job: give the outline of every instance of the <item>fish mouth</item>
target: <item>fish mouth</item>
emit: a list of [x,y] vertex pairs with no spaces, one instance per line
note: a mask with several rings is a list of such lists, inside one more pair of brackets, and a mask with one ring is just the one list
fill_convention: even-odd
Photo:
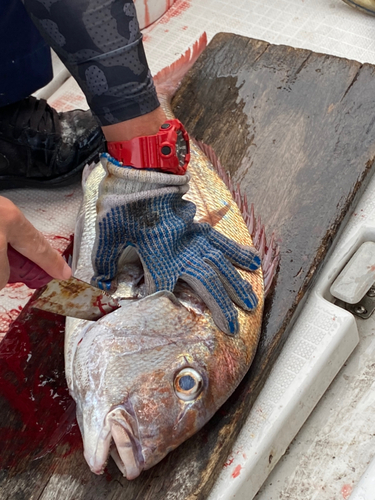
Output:
[[112,409],[105,418],[103,429],[98,439],[94,455],[85,452],[85,457],[92,471],[97,474],[102,474],[106,465],[110,453],[117,466],[125,477],[129,480],[134,479],[139,476],[144,468],[144,459],[139,442],[133,430],[134,424],[134,419],[122,405]]

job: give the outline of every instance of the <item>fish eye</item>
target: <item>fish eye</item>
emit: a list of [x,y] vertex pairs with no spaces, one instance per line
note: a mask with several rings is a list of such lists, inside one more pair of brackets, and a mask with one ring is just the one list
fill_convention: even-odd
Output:
[[191,368],[184,368],[175,376],[174,385],[175,391],[177,395],[181,400],[186,401],[190,401],[196,398],[200,393],[203,387],[203,382],[202,378],[199,373],[195,370]]

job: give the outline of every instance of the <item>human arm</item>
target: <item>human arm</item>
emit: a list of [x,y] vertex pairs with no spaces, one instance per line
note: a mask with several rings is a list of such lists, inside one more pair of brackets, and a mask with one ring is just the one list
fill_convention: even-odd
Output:
[[[158,170],[164,170],[151,163],[150,157],[139,164],[125,161],[121,155],[116,155],[116,147],[138,137],[147,138],[146,145],[154,145],[156,139],[152,139],[158,132],[166,117],[159,104],[154,85],[144,52],[133,3],[129,0],[123,0],[121,9],[115,8],[118,2],[107,0],[99,4],[93,0],[70,0],[43,12],[33,9],[37,2],[24,0],[39,29],[68,67],[84,92],[90,107],[102,127],[112,157],[103,160],[108,173],[100,186],[96,235],[97,239],[93,252],[94,275],[93,282],[97,286],[112,289],[116,278],[118,261],[122,251],[128,244],[135,246],[143,262],[146,273],[147,293],[164,289],[172,291],[176,282],[180,277],[189,283],[212,311],[214,320],[223,331],[232,334],[238,331],[237,314],[233,302],[245,309],[250,310],[256,307],[257,299],[250,286],[242,281],[234,266],[255,271],[260,265],[260,259],[253,248],[240,249],[234,242],[224,241],[210,226],[193,223],[195,207],[192,203],[185,204],[181,197],[188,188],[188,178],[181,184],[176,168],[167,170],[169,181],[154,179],[158,172],[140,187],[142,172],[132,172],[131,166],[148,170],[152,166]],[[151,231],[144,219],[159,219]],[[76,20],[73,31],[69,23],[63,22],[70,17],[70,12]],[[155,259],[160,255],[168,259],[168,266],[164,266]],[[137,228],[129,244],[129,230],[132,225]],[[157,240],[157,245],[147,245],[147,237]],[[115,215],[119,211],[123,222],[119,225]],[[180,214],[177,220],[173,213],[176,208]],[[133,203],[135,197],[140,204],[138,208]],[[100,248],[99,241],[104,242],[104,247]],[[164,146],[170,152],[174,148]],[[173,252],[173,258],[167,258]]]

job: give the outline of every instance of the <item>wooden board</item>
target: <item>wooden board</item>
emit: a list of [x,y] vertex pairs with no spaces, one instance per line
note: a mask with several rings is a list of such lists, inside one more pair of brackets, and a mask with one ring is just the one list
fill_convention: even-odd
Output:
[[[48,500],[58,498],[81,500],[119,499],[159,500],[206,499],[215,479],[223,466],[229,451],[287,336],[303,298],[332,244],[370,178],[375,154],[375,70],[373,66],[283,46],[275,46],[264,42],[230,34],[219,34],[212,41],[185,80],[174,100],[174,110],[192,135],[212,146],[229,172],[255,207],[269,233],[275,230],[281,251],[281,260],[275,288],[267,302],[261,342],[253,366],[234,394],[203,430],[164,459],[161,463],[131,483],[123,479],[111,460],[105,474],[99,477],[91,474],[82,456],[82,448],[72,414],[72,408],[62,376],[62,324],[52,317],[41,318],[35,312],[26,311],[15,325],[0,350],[0,425],[3,438],[0,479],[0,499]],[[68,435],[61,432],[68,427]]]

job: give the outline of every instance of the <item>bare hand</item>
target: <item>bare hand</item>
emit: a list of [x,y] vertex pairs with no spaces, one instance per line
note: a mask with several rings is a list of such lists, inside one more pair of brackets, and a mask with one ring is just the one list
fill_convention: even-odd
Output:
[[20,253],[34,262],[51,276],[57,279],[68,279],[71,275],[71,269],[59,253],[54,249],[50,245],[40,232],[29,222],[18,208],[11,201],[4,197],[0,196],[0,290],[7,284],[9,278],[10,270],[7,254],[8,243]]

